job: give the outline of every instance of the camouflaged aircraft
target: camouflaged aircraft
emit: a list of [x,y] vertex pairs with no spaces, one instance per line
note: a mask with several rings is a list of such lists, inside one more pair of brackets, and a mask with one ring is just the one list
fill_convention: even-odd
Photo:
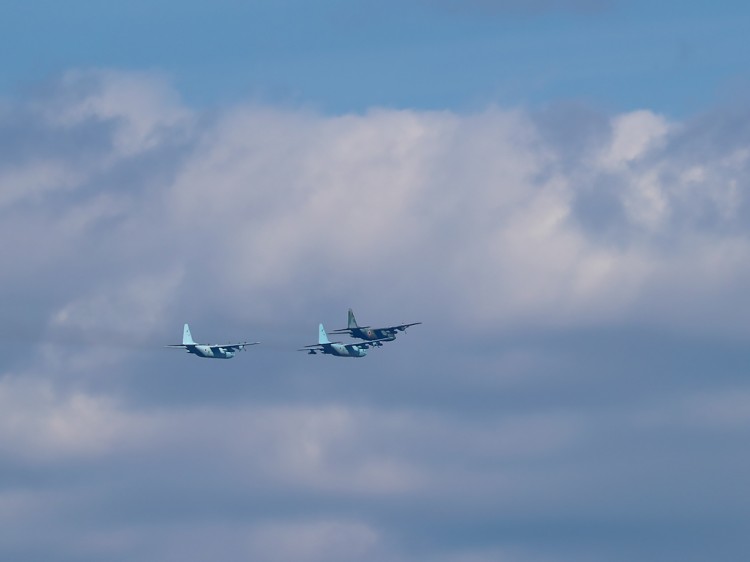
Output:
[[333,334],[341,334],[348,333],[351,337],[371,341],[395,341],[397,332],[404,332],[408,327],[421,324],[421,322],[410,323],[380,328],[372,328],[368,326],[359,326],[351,307],[348,311],[348,328],[336,330],[331,332]]

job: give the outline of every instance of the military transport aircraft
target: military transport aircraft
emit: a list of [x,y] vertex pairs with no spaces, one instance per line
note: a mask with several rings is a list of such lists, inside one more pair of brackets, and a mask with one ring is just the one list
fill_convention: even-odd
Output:
[[224,344],[214,345],[198,344],[194,342],[188,324],[184,324],[183,343],[164,346],[170,348],[183,348],[189,353],[194,354],[203,358],[217,358],[228,359],[234,357],[237,351],[243,350],[247,346],[259,344],[261,342],[244,342],[233,344]]
[[308,345],[298,351],[306,351],[313,356],[318,353],[329,354],[341,357],[363,357],[367,354],[368,348],[382,346],[383,339],[378,339],[360,343],[344,344],[340,342],[330,342],[323,325],[319,323],[319,343],[314,345]]
[[339,334],[348,333],[352,337],[365,340],[373,341],[377,340],[384,341],[392,341],[396,339],[397,332],[402,332],[411,326],[421,324],[421,322],[412,323],[393,326],[382,328],[372,328],[368,326],[360,326],[358,325],[352,309],[348,309],[348,328],[332,331],[331,334]]

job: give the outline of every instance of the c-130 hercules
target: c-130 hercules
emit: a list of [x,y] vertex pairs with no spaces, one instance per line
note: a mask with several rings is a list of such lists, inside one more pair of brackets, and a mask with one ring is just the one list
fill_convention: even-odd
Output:
[[298,351],[306,351],[313,356],[318,353],[327,354],[340,357],[351,357],[355,358],[364,357],[370,347],[377,347],[382,346],[382,341],[388,341],[385,339],[379,339],[358,343],[345,344],[341,342],[330,342],[323,325],[319,323],[319,343],[306,346]]
[[421,322],[412,323],[380,328],[372,328],[368,326],[360,326],[358,325],[352,309],[348,309],[348,328],[332,331],[331,334],[339,334],[348,333],[351,337],[371,341],[395,341],[397,332],[404,332],[408,327],[421,324]]
[[226,359],[233,358],[237,351],[244,350],[246,346],[259,344],[261,342],[244,342],[233,344],[199,344],[193,341],[188,323],[184,324],[183,339],[184,343],[164,346],[170,348],[183,348],[189,353],[204,358],[217,358]]

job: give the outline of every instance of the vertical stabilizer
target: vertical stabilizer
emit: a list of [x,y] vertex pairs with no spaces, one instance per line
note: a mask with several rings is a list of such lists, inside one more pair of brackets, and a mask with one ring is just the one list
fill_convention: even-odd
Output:
[[358,325],[354,314],[352,309],[350,308],[348,311],[348,329],[354,329],[358,328]]
[[184,324],[183,341],[183,345],[192,345],[196,342],[194,342],[190,331],[188,323]]
[[319,327],[319,344],[323,345],[325,344],[329,344],[331,340],[329,340],[326,332],[322,324],[320,324]]

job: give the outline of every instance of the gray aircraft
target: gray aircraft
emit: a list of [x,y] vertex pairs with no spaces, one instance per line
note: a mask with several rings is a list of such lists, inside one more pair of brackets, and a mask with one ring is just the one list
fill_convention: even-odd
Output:
[[306,351],[313,356],[318,353],[329,354],[340,357],[354,357],[352,358],[364,357],[367,353],[369,348],[382,346],[382,339],[375,340],[359,343],[344,344],[341,342],[331,342],[328,337],[322,324],[319,324],[319,343],[306,346],[298,351]]
[[405,331],[408,327],[421,324],[421,322],[412,323],[380,328],[372,328],[368,326],[360,326],[358,325],[352,309],[348,309],[348,328],[332,331],[331,334],[340,334],[347,333],[352,337],[365,340],[373,341],[377,340],[382,341],[392,341],[396,339],[396,333]]
[[259,344],[261,342],[244,342],[233,344],[219,344],[213,345],[199,344],[194,342],[188,324],[184,324],[183,339],[184,343],[164,346],[170,348],[180,348],[185,349],[188,353],[197,355],[198,357],[207,358],[228,359],[234,357],[237,351],[244,350],[246,346]]

